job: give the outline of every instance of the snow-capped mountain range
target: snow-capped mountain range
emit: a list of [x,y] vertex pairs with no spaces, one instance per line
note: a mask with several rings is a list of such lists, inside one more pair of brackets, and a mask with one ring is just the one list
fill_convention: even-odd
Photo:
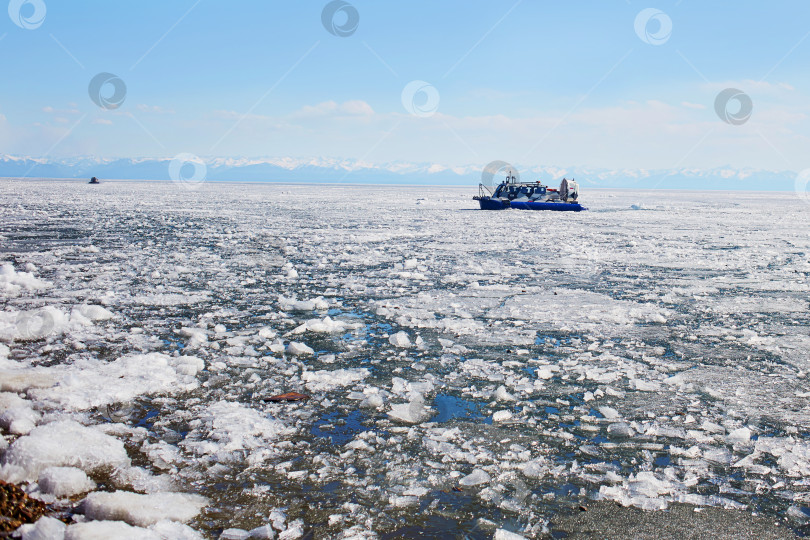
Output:
[[[303,182],[450,185],[478,185],[485,164],[457,166],[406,162],[372,163],[359,160],[324,158],[216,158],[204,159],[206,180],[246,182]],[[779,191],[794,190],[796,172],[724,167],[708,169],[683,168],[674,170],[622,169],[617,170],[581,167],[525,166],[515,164],[523,180],[540,180],[552,186],[564,176],[577,179],[583,187],[734,190]],[[172,158],[123,158],[117,159],[90,157],[55,159],[13,156],[0,154],[0,178],[87,178],[94,176],[107,180],[171,180],[169,169]],[[191,171],[182,174],[194,174],[193,165],[189,165]]]

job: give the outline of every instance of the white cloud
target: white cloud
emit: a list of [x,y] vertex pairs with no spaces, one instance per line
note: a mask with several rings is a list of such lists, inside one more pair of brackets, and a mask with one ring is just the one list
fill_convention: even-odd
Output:
[[[497,158],[514,163],[566,166],[585,166],[618,169],[663,169],[677,166],[706,168],[727,164],[735,168],[798,169],[805,167],[805,149],[810,143],[810,101],[800,91],[783,84],[764,83],[761,88],[781,95],[752,93],[754,113],[745,125],[735,126],[724,123],[714,112],[715,92],[706,85],[694,85],[690,93],[657,100],[615,102],[607,106],[590,106],[594,100],[586,100],[569,113],[578,98],[528,114],[455,115],[440,111],[426,119],[407,114],[394,99],[386,112],[376,112],[366,100],[325,101],[277,114],[247,114],[242,111],[220,110],[179,122],[180,112],[169,126],[154,126],[155,137],[183,147],[169,150],[205,153],[216,143],[217,155],[247,156],[276,155],[287,156],[328,155],[377,163],[393,162],[440,163],[453,167],[472,162],[485,163]],[[59,151],[70,152],[74,146],[100,155],[129,153],[149,156],[155,143],[133,122],[115,122],[116,137],[103,137],[80,126],[59,145]],[[40,127],[26,126],[31,133],[12,145],[29,155],[44,151],[58,139],[58,129],[69,127],[50,120]],[[111,125],[119,111],[106,111],[103,118],[81,123]],[[161,110],[145,104],[130,109],[136,114]],[[122,150],[119,141],[126,139],[131,147]]]
[[215,121],[215,125],[208,125],[205,129],[212,130],[211,133],[216,133],[216,139],[233,128],[234,133],[228,135],[228,140],[238,140],[238,133],[250,133],[249,137],[254,138],[262,132],[268,130],[281,133],[286,132],[293,132],[299,130],[298,126],[288,123],[284,118],[255,114],[246,114],[238,111],[228,110],[217,110],[212,112],[209,118]]
[[263,115],[252,114],[247,114],[231,110],[216,110],[212,113],[215,118],[226,120],[275,120],[274,117]]
[[[290,114],[276,117],[252,115],[239,124],[219,151],[226,154],[261,155],[270,147],[276,155],[300,155],[304,151],[357,159],[363,157],[371,162],[407,161],[443,163],[450,166],[501,159],[506,161],[549,165],[655,169],[679,166],[712,167],[725,164],[766,168],[784,168],[784,161],[756,132],[762,130],[783,154],[791,155],[799,140],[790,141],[791,128],[779,114],[796,111],[791,107],[777,107],[767,111],[762,106],[745,126],[728,126],[716,116],[711,105],[714,97],[706,93],[707,105],[689,102],[667,103],[661,100],[629,101],[606,107],[587,107],[587,102],[570,114],[564,109],[528,116],[489,115],[485,116],[455,116],[439,112],[428,118],[419,118],[403,112],[375,113],[365,101],[325,102],[301,108]],[[242,114],[220,110],[216,117],[221,121],[212,131],[229,129]]]
[[508,91],[491,88],[475,88],[466,93],[466,98],[475,100],[479,100],[481,99],[494,102],[500,102],[513,99],[520,97],[525,97],[531,95],[531,92],[524,90],[512,90]]
[[765,81],[757,81],[749,79],[731,80],[719,82],[704,83],[703,87],[711,92],[718,93],[723,90],[729,88],[736,88],[748,94],[754,94],[778,96],[795,91],[795,87],[787,83],[782,82],[772,83]]
[[305,106],[289,115],[292,118],[307,118],[331,116],[365,116],[369,117],[375,115],[373,108],[366,102],[362,100],[352,100],[339,104],[334,101],[328,101],[320,103],[314,106]]
[[340,111],[350,115],[355,115],[370,116],[376,114],[369,104],[361,100],[346,101],[339,107]]
[[71,115],[76,115],[81,114],[77,107],[73,104],[69,104],[69,108],[65,109],[61,109],[55,108],[51,106],[46,106],[42,108],[42,112],[48,114]]
[[171,109],[167,109],[158,105],[138,104],[136,107],[139,111],[147,113],[160,114],[175,114],[175,110]]

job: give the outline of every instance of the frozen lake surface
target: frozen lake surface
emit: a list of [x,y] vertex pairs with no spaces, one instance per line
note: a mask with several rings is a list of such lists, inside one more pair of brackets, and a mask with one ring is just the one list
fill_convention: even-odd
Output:
[[[73,519],[69,536],[140,534],[145,538],[220,538],[270,538],[401,538],[423,534],[463,538],[507,538],[506,530],[531,538],[555,534],[552,518],[600,499],[659,513],[675,503],[755,513],[800,534],[810,531],[810,314],[810,207],[792,193],[583,191],[587,212],[478,211],[473,188],[204,184],[194,191],[169,183],[102,183],[2,180],[0,189],[0,479],[17,483]],[[312,396],[306,401],[276,404],[265,399],[291,390]]]

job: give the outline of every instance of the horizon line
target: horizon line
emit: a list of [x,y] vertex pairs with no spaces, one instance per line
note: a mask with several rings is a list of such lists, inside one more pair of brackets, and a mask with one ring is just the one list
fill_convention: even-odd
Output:
[[[407,183],[391,182],[387,183],[365,182],[317,181],[303,180],[299,181],[261,180],[207,180],[200,182],[196,186],[201,186],[205,184],[264,184],[298,186],[302,185],[311,186],[379,187],[454,188],[458,189],[475,188],[480,184],[445,184]],[[768,190],[747,188],[743,186],[736,189],[713,189],[709,188],[701,189],[690,188],[660,187],[654,187],[633,186],[623,187],[619,186],[597,187],[587,186],[587,191],[667,191],[700,193],[704,192],[729,193],[741,192],[754,193],[788,193],[796,189],[774,189]],[[81,184],[88,184],[87,178],[69,177],[20,177],[0,176],[0,180],[36,181],[73,182]],[[139,179],[107,178],[100,183],[174,183],[183,186],[188,184],[170,179]],[[190,192],[197,188],[189,188]]]

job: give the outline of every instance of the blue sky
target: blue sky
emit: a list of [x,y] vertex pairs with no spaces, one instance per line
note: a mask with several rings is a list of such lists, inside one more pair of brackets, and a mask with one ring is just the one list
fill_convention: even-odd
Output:
[[[33,156],[170,157],[185,152],[204,157],[333,157],[380,163],[393,161],[432,162],[450,165],[483,164],[496,159],[529,165],[584,166],[613,168],[748,167],[797,171],[809,167],[810,45],[810,3],[805,1],[720,3],[689,0],[656,2],[599,0],[574,2],[524,1],[390,2],[355,0],[336,12],[333,22],[340,29],[353,9],[360,21],[345,37],[331,34],[321,21],[327,2],[242,1],[237,4],[211,0],[125,1],[12,0],[0,23],[0,65],[4,82],[0,89],[0,153]],[[125,101],[116,109],[99,108],[88,95],[88,83],[99,73],[112,73],[126,84]],[[721,120],[714,101],[725,88],[738,88],[754,104],[750,116],[735,124]],[[636,17],[650,7],[656,15],[637,33]],[[726,110],[734,117],[741,103],[732,99]],[[421,88],[414,95],[402,96],[405,88]]]

